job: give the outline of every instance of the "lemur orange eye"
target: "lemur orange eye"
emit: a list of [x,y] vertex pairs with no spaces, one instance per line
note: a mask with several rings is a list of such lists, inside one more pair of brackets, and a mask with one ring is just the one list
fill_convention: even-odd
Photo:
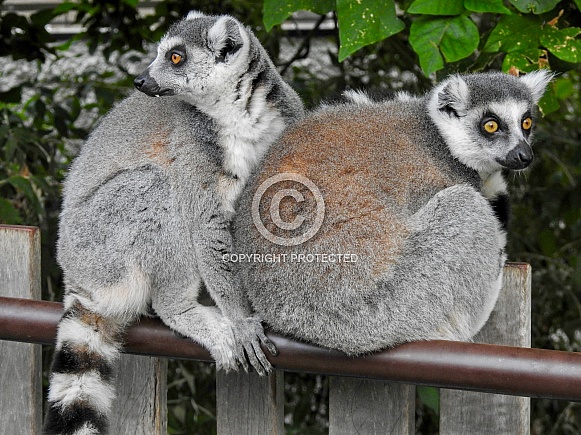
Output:
[[171,61],[174,65],[178,65],[182,60],[183,56],[178,53],[175,52],[171,54]]
[[532,126],[532,120],[529,116],[522,121],[522,128],[525,130],[529,130]]
[[497,122],[493,120],[489,120],[484,123],[484,130],[488,133],[494,133],[499,130],[498,129],[499,127]]

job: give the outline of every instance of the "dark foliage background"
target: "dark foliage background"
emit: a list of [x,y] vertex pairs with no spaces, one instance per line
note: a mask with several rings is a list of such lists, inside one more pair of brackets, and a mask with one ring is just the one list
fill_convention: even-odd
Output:
[[[0,1],[0,219],[0,223],[36,225],[42,229],[43,256],[42,271],[44,299],[59,299],[62,293],[60,272],[54,259],[61,184],[67,168],[83,140],[105,112],[131,89],[133,75],[150,61],[151,42],[159,40],[169,25],[192,9],[213,13],[230,13],[252,27],[292,86],[300,93],[309,107],[348,88],[378,88],[388,91],[424,92],[437,79],[451,72],[509,68],[512,62],[524,71],[546,65],[559,74],[543,107],[546,115],[538,124],[535,167],[510,179],[514,212],[509,243],[509,259],[533,264],[533,346],[578,352],[581,347],[581,118],[581,70],[579,60],[552,51],[542,32],[581,27],[579,1],[538,0],[531,2],[544,8],[542,13],[528,14],[517,7],[521,2],[487,2],[508,9],[510,13],[476,13],[462,8],[458,16],[441,17],[429,8],[416,12],[427,1],[396,1],[405,29],[389,38],[363,48],[338,63],[339,37],[336,29],[323,29],[322,20],[314,20],[318,26],[314,31],[284,31],[278,26],[266,33],[260,2],[247,0],[213,1],[209,0],[191,1],[170,0],[155,2],[151,15],[138,14],[136,0],[109,1],[77,0],[29,14],[14,14]],[[170,434],[215,433],[214,377],[212,365],[171,360],[168,397]],[[466,16],[478,27],[476,50],[457,60],[444,54],[444,64],[427,78],[420,66],[419,47],[409,45],[413,26],[431,24],[430,20],[455,19]],[[327,417],[327,379],[320,376],[286,374],[286,420],[288,433],[325,433]],[[581,434],[581,409],[574,403],[543,400],[533,400],[532,434]],[[438,391],[423,387],[419,392],[418,433],[437,433]],[[68,16],[72,23],[82,25],[82,32],[57,38],[45,30],[50,21]],[[523,41],[540,41],[526,53],[511,48],[516,34]],[[515,27],[514,33],[499,31],[512,20],[534,23],[527,28]],[[62,58],[84,67],[59,69]],[[460,32],[450,44],[464,44],[467,36]],[[581,47],[577,34],[573,35],[573,47]],[[276,6],[276,0],[265,0],[266,5]],[[325,1],[331,12],[336,2]],[[99,58],[99,63],[85,62],[89,58]],[[466,0],[463,5],[483,3]]]

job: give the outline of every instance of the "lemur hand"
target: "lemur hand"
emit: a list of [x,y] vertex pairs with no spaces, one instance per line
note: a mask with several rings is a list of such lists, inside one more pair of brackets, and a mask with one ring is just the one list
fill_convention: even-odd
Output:
[[264,345],[271,355],[276,356],[278,351],[273,343],[266,336],[260,321],[257,317],[247,317],[233,321],[233,327],[237,348],[237,358],[239,365],[243,367],[245,371],[249,370],[248,361],[259,375],[265,375],[270,372],[273,368],[262,350],[261,344]]

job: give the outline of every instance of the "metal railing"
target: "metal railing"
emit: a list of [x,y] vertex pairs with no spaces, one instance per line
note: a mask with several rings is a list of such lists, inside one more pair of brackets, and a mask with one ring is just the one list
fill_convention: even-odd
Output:
[[[279,349],[279,355],[274,357],[265,352],[271,363],[276,369],[336,376],[348,376],[401,382],[447,388],[572,401],[581,401],[581,353],[485,344],[447,341],[431,341],[407,343],[394,348],[363,357],[353,358],[342,353],[295,341],[268,331],[267,335]],[[0,297],[0,339],[14,341],[50,345],[54,344],[58,322],[63,312],[62,303]],[[211,356],[204,348],[188,339],[177,336],[157,318],[143,318],[128,329],[124,349],[124,353],[212,362]]]

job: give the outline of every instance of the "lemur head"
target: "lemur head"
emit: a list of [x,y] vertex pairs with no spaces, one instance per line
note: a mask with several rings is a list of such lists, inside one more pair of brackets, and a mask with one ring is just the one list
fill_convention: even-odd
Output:
[[518,78],[498,72],[460,76],[452,76],[436,86],[429,96],[428,105],[429,114],[447,143],[451,152],[458,160],[477,171],[483,176],[489,175],[503,168],[518,170],[526,168],[533,161],[533,152],[531,146],[532,132],[537,104],[553,75],[545,71],[539,70]]
[[197,12],[190,12],[187,17],[171,26],[159,44],[156,57],[146,70],[135,79],[134,83],[137,89],[151,96],[176,96],[195,104],[203,97],[206,102],[208,98],[221,96],[225,93],[232,93],[242,75],[248,70],[251,37],[250,31],[235,19],[229,16],[210,16]]

